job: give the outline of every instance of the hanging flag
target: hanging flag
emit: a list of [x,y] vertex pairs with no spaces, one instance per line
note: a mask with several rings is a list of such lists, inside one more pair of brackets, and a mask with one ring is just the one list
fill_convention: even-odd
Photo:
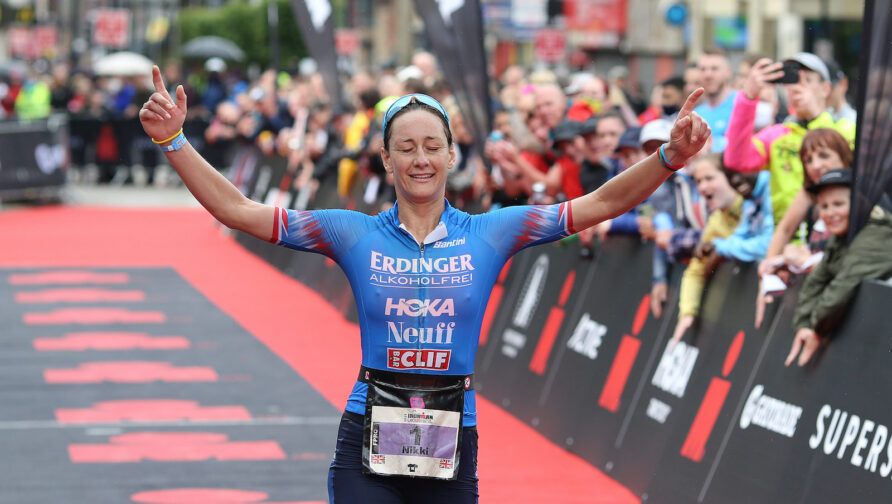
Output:
[[428,37],[448,85],[459,107],[473,140],[475,150],[482,155],[486,137],[490,130],[492,115],[486,56],[483,43],[482,10],[478,0],[415,0],[416,10],[424,23]]
[[332,8],[330,0],[292,0],[293,12],[302,35],[303,40],[312,58],[316,61],[318,70],[324,81],[330,104],[334,110],[340,110],[342,103],[342,96],[337,67],[337,58],[332,15]]
[[867,223],[872,209],[885,196],[892,197],[892,129],[889,110],[892,105],[892,50],[888,28],[892,22],[892,3],[886,1],[866,0],[864,9],[863,42],[859,67],[858,97],[857,104],[858,116],[857,120],[854,181],[852,192],[849,233],[849,240]]

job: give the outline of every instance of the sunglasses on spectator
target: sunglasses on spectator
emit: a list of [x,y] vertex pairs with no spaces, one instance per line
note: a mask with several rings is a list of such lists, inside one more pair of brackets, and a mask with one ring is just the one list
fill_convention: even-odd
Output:
[[387,110],[384,115],[382,126],[382,131],[386,131],[388,123],[396,114],[410,103],[414,101],[432,107],[441,114],[449,125],[449,118],[447,113],[442,104],[432,97],[424,94],[416,93],[403,96],[392,103]]

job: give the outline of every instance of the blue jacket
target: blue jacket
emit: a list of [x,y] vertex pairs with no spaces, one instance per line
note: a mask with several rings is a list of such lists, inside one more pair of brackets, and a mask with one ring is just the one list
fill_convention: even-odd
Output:
[[742,207],[740,221],[733,234],[726,238],[717,238],[713,240],[716,252],[721,256],[747,262],[752,262],[762,259],[765,255],[774,231],[774,222],[770,189],[770,173],[763,171],[759,174],[751,199],[745,199]]

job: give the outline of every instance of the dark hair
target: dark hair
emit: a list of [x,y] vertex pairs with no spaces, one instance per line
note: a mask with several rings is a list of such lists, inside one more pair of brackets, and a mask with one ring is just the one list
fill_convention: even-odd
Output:
[[607,110],[607,111],[597,116],[597,121],[599,122],[605,119],[614,118],[619,119],[623,125],[624,128],[629,126],[624,118],[618,111],[614,110]]
[[[838,131],[828,128],[819,128],[808,131],[803,140],[799,153],[803,168],[803,172],[805,167],[805,158],[813,151],[824,146],[836,152],[843,164],[842,168],[851,168],[854,156],[848,142]],[[803,186],[807,187],[811,185],[811,181],[809,181],[807,176],[803,176]]]
[[361,104],[364,109],[368,110],[374,108],[377,103],[381,100],[381,96],[377,89],[371,88],[360,93],[359,98]]
[[414,94],[418,93],[423,94],[430,94],[430,91],[422,79],[418,78],[408,78],[405,82],[403,87],[406,94]]
[[392,125],[396,119],[408,111],[419,110],[423,110],[432,114],[441,120],[446,136],[448,146],[452,148],[453,142],[453,135],[446,117],[436,109],[417,100],[413,100],[395,113],[389,120],[383,134],[384,149],[389,152],[389,144],[392,134]]
[[682,92],[683,92],[685,84],[684,78],[680,76],[673,76],[663,81],[660,85],[663,87],[672,87],[677,89]]
[[[718,170],[725,178],[734,191],[746,198],[751,198],[758,182],[759,172],[743,172],[729,168],[724,162],[723,156],[719,153],[714,153],[710,152],[698,158],[696,162],[703,161],[708,161],[714,163]],[[742,194],[740,188],[743,183],[749,185],[750,189],[748,194]]]
[[717,171],[724,175],[729,182],[729,184],[731,179],[730,174],[734,173],[726,167],[723,160],[723,156],[721,154],[715,153],[710,152],[701,156],[694,161],[696,162],[705,161],[710,163],[716,167]]

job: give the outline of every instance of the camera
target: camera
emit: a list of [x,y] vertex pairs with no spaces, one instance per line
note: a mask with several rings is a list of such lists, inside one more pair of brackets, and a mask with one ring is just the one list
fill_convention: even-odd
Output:
[[798,83],[800,79],[799,72],[804,68],[801,64],[795,61],[785,61],[782,68],[783,76],[779,78],[766,82],[773,84],[789,84]]

